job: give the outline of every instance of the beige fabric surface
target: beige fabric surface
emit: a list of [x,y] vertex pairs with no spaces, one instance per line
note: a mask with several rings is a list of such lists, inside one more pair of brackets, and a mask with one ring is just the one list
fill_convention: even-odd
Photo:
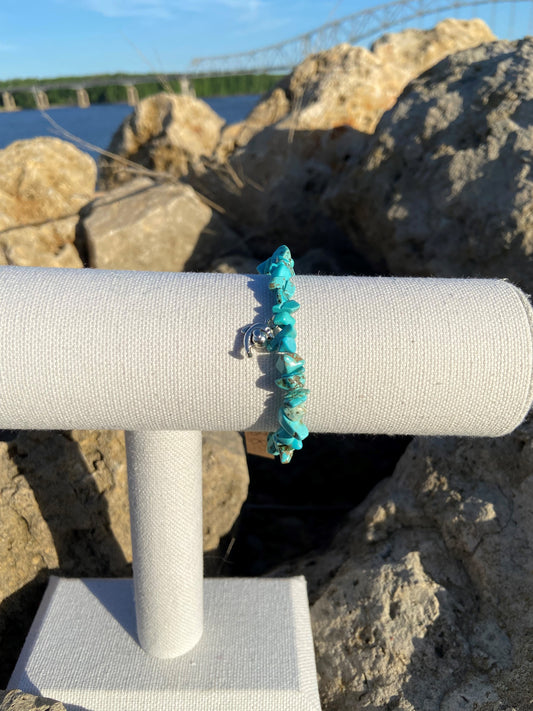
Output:
[[[281,396],[274,384],[276,356],[243,357],[240,328],[271,313],[272,298],[265,276],[138,272],[2,267],[0,273],[0,428],[175,430],[273,430]],[[305,359],[310,392],[306,422],[311,431],[322,432],[495,436],[509,432],[522,421],[532,402],[532,310],[524,294],[504,280],[296,276],[294,281],[301,308],[297,313],[298,351]]]
[[203,626],[203,558],[202,535],[202,437],[199,431],[149,432],[126,432],[126,442],[130,507],[137,631],[140,644],[147,653],[160,658],[172,658],[190,650],[201,638]]
[[146,655],[136,643],[135,630],[132,580],[80,580],[52,579],[11,680],[9,686],[61,700],[70,711],[231,711],[312,711],[320,709],[305,578],[282,579],[207,579],[204,583],[206,617],[204,636],[192,651],[176,659],[162,660]]

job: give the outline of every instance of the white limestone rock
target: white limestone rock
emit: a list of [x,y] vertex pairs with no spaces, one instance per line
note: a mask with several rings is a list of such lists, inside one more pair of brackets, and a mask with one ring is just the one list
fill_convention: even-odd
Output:
[[92,158],[69,143],[53,137],[40,137],[35,139],[17,141],[0,151],[0,265],[62,267],[81,267],[82,263],[74,244],[79,209],[93,198],[96,178],[96,164]]
[[329,549],[306,558],[283,571],[291,574],[304,573],[308,580],[323,711],[356,711],[370,708],[409,711],[469,711],[522,710],[530,703],[533,672],[530,626],[533,603],[531,564],[533,557],[533,422],[529,420],[509,436],[495,439],[417,438],[409,445],[391,478],[380,483],[365,502],[356,509]]
[[[187,173],[191,164],[195,163],[201,156],[207,156],[211,154],[219,140],[224,120],[203,101],[188,95],[176,95],[168,93],[160,93],[142,100],[131,114],[125,119],[112,138],[108,151],[118,156],[148,169],[178,177]],[[100,172],[99,183],[100,189],[110,189],[135,178],[135,170],[114,158],[102,157],[99,163]]]
[[392,107],[407,83],[449,54],[496,39],[486,24],[480,19],[462,20],[447,18],[429,30],[408,29],[395,33],[385,34],[375,42],[370,50],[345,43],[307,57],[286,77],[280,81],[238,126],[226,127],[217,151],[220,158],[224,157],[236,147],[243,146],[258,132],[267,126],[277,124],[293,130],[329,130],[344,124],[364,133],[372,133],[382,114]]
[[27,693],[19,690],[0,691],[0,711],[66,711],[65,707],[61,702]]
[[80,226],[80,239],[84,242],[89,266],[93,268],[157,271],[202,271],[207,269],[215,256],[221,258],[229,254],[247,252],[241,240],[225,223],[219,215],[189,186],[179,182],[156,183],[148,178],[138,178],[103,194],[84,209]]
[[365,155],[330,185],[325,201],[331,214],[351,238],[355,247],[365,253],[377,269],[399,275],[457,277],[506,277],[530,293],[533,289],[533,182],[530,167],[533,144],[533,38],[513,42],[499,41],[454,54],[439,63],[408,86],[393,109],[383,117]]

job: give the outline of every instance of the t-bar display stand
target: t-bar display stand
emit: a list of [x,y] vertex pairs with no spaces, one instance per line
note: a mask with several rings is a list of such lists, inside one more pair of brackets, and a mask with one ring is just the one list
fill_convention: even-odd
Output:
[[[177,709],[319,709],[304,579],[202,579],[201,466],[201,430],[266,431],[277,429],[276,356],[244,357],[241,328],[271,316],[272,296],[265,276],[0,267],[0,429],[125,429],[131,509],[135,597],[130,580],[52,580],[9,685],[61,700],[72,710]],[[528,413],[532,398],[533,350],[532,309],[526,296],[507,281],[303,276],[293,278],[301,308],[297,313],[298,351],[305,359],[310,392],[306,425],[315,432],[498,436],[512,431]]]

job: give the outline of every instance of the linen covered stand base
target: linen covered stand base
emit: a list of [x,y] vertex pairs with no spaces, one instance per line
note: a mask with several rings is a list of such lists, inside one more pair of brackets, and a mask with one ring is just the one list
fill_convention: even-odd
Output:
[[193,650],[175,659],[158,659],[145,653],[136,641],[133,580],[69,579],[52,578],[8,687],[63,701],[68,711],[236,711],[311,711],[320,709],[305,579],[299,577],[286,579],[205,579],[204,584],[205,615],[203,636]]

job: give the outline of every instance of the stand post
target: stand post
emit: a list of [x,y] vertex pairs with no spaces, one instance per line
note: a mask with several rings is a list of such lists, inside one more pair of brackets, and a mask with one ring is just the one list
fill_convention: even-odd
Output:
[[203,557],[202,534],[202,440],[200,431],[127,431],[126,438],[137,628],[139,643],[147,654],[161,658],[170,658],[182,655],[194,647],[201,637],[203,629]]

